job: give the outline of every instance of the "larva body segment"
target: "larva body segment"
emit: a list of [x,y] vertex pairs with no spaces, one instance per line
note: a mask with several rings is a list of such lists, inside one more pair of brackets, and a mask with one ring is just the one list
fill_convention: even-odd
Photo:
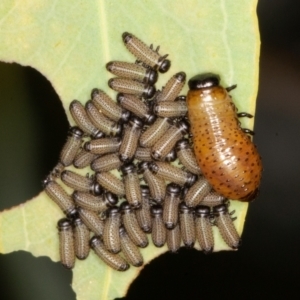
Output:
[[101,90],[96,88],[92,90],[91,96],[93,104],[106,116],[112,120],[116,122],[121,121],[125,123],[129,120],[130,114],[129,112],[123,109],[113,100],[105,93]]
[[74,159],[73,164],[75,167],[76,168],[81,169],[86,167],[90,165],[93,160],[96,159],[97,155],[87,151],[83,149],[78,153],[77,154]]
[[151,233],[153,244],[157,247],[161,247],[166,243],[167,235],[167,230],[164,225],[162,217],[163,213],[163,209],[161,205],[155,205],[151,207],[152,225],[152,233]]
[[90,240],[90,245],[91,247],[103,262],[104,262],[109,266],[114,269],[118,271],[126,271],[130,267],[128,263],[120,256],[118,254],[114,254],[108,251],[99,237],[95,236]]
[[201,202],[201,205],[212,207],[222,204],[223,204],[227,201],[229,201],[225,197],[219,194],[214,191],[211,191],[205,196]]
[[184,117],[187,113],[187,108],[186,101],[159,101],[154,107],[154,112],[155,112],[157,116],[165,118],[167,118]]
[[145,68],[145,67],[139,64],[120,61],[112,61],[106,64],[106,69],[112,73],[113,74],[119,77],[123,77],[138,81],[152,85],[156,82],[158,78],[158,73],[154,70],[149,68]]
[[179,213],[180,225],[181,235],[184,245],[189,248],[192,248],[194,245],[196,237],[195,234],[194,210],[186,206],[184,202],[181,202],[179,206]]
[[213,207],[213,213],[215,217],[215,223],[217,226],[220,232],[222,237],[228,246],[232,248],[232,249],[236,249],[240,246],[241,242],[241,240],[235,227],[231,218],[230,214],[228,213],[228,209],[226,205],[222,204],[217,206]]
[[90,231],[81,219],[81,218],[78,217],[73,220],[74,230],[75,251],[76,257],[81,260],[85,259],[88,257],[90,248],[89,245],[90,235]]
[[59,233],[59,242],[60,248],[59,246],[60,258],[61,262],[66,268],[71,269],[74,267],[75,263],[75,258],[74,241],[72,225],[71,221],[65,218],[59,220],[57,225]]
[[177,184],[171,183],[167,185],[166,190],[166,195],[164,200],[163,211],[163,221],[167,229],[173,229],[176,225],[178,222],[178,207],[181,200],[180,197],[181,192],[181,188]]
[[124,184],[122,181],[112,174],[108,172],[103,172],[99,173],[96,173],[96,179],[99,184],[104,188],[114,194],[118,196],[122,196],[125,195],[125,189]]
[[153,50],[152,48],[147,46],[147,45],[132,34],[128,33],[129,32],[124,32],[122,36],[123,41],[126,47],[138,60],[151,67],[155,70],[157,70],[162,73],[164,73],[168,71],[170,67],[171,63],[170,61],[166,59],[167,55],[162,56],[158,54],[158,52]]
[[104,221],[100,219],[100,218],[96,212],[91,211],[84,209],[81,207],[79,207],[78,210],[79,215],[82,220],[84,223],[89,229],[91,231],[97,235],[98,236],[102,236],[104,227]]
[[147,233],[151,232],[152,226],[152,222],[150,212],[150,198],[149,200],[150,195],[150,191],[148,186],[142,184],[141,189],[142,196],[141,203],[141,207],[135,211],[137,220],[141,229],[145,232]]
[[261,159],[256,148],[247,134],[245,134],[239,124],[238,118],[234,104],[226,89],[219,85],[220,77],[213,74],[203,74],[193,77],[189,82],[189,91],[187,96],[188,114],[191,126],[195,154],[198,164],[204,175],[211,184],[215,191],[230,199],[245,201],[251,201],[256,197],[261,178],[262,168]]
[[107,153],[117,152],[119,149],[121,142],[120,138],[99,138],[101,139],[96,139],[89,141],[84,144],[84,149],[94,154],[100,155],[109,154]]
[[179,250],[181,242],[181,235],[179,223],[177,223],[175,227],[173,229],[167,230],[167,245],[170,252],[175,253]]
[[214,244],[214,240],[211,222],[210,219],[210,207],[200,205],[195,208],[195,226],[196,236],[200,246],[202,250],[205,254],[208,254],[213,252]]
[[117,153],[110,153],[112,154],[107,154],[99,157],[94,160],[93,161],[91,164],[91,169],[96,172],[107,172],[114,169],[118,169],[121,167],[122,163],[119,158],[119,154]]
[[71,165],[80,147],[82,142],[83,132],[79,127],[71,127],[68,132],[68,138],[61,151],[59,160],[65,167]]

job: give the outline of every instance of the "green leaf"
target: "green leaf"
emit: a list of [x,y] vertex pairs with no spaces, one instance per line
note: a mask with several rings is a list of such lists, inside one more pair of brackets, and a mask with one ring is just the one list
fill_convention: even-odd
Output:
[[[106,62],[113,60],[133,61],[134,59],[122,44],[121,34],[125,31],[133,33],[147,43],[161,44],[161,54],[168,53],[173,65],[168,73],[160,76],[157,86],[161,87],[175,72],[186,71],[188,78],[200,72],[210,71],[220,74],[224,86],[238,84],[238,88],[231,93],[239,110],[254,113],[258,84],[259,37],[256,10],[257,0],[247,1],[211,1],[197,0],[178,1],[166,0],[140,1],[93,0],[89,1],[77,0],[72,1],[28,0],[2,0],[0,4],[0,60],[32,66],[48,78],[62,101],[70,124],[74,124],[68,111],[69,104],[75,97],[84,103],[89,96],[92,88],[99,87],[114,97],[113,92],[108,89],[107,81],[111,76],[105,69]],[[7,253],[19,250],[29,251],[36,256],[48,256],[54,261],[59,261],[56,221],[64,215],[43,191],[35,198],[0,214],[0,253]],[[77,261],[73,273],[73,287],[77,295],[77,299],[111,299],[125,295],[129,285],[139,273],[140,269],[132,267],[125,273],[115,271],[109,268],[92,253],[86,261]],[[238,218],[235,224],[240,234],[242,232],[248,205],[235,200],[230,207],[236,210]],[[146,263],[167,250],[165,246],[159,250],[152,245],[142,251]],[[214,228],[216,251],[229,249],[222,240],[216,228]],[[253,128],[253,120],[242,120],[245,127]]]

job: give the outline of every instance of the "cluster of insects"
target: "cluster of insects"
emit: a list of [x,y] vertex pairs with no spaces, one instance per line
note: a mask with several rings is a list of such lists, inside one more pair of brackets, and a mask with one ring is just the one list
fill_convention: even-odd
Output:
[[[105,68],[117,77],[109,79],[108,86],[118,92],[116,102],[100,89],[93,89],[91,99],[83,106],[77,99],[70,103],[70,112],[77,126],[70,128],[67,140],[61,152],[58,164],[44,182],[45,192],[63,211],[67,217],[58,221],[61,263],[68,268],[74,268],[75,258],[86,259],[91,248],[107,264],[114,269],[124,272],[131,265],[138,267],[143,264],[143,258],[139,249],[147,247],[150,233],[154,245],[159,248],[166,244],[171,252],[177,252],[181,245],[192,248],[197,240],[202,251],[208,253],[213,252],[214,242],[212,226],[217,226],[225,242],[233,249],[238,249],[240,238],[234,226],[232,215],[228,210],[229,198],[248,202],[255,197],[260,178],[261,168],[260,158],[248,135],[250,131],[242,130],[236,118],[249,114],[238,115],[227,90],[219,86],[219,76],[212,74],[199,75],[189,81],[190,90],[187,97],[179,95],[186,81],[186,73],[180,72],[172,76],[161,91],[156,91],[155,84],[158,78],[158,72],[167,72],[171,64],[166,55],[162,56],[130,33],[123,33],[123,41],[126,47],[138,60],[134,63],[116,61],[108,62]],[[90,167],[94,174],[83,176],[68,169],[71,165],[79,169]],[[67,186],[74,189],[70,196],[57,181],[58,177]],[[221,106],[213,107],[211,100],[222,102]],[[233,139],[232,146],[226,146]],[[223,112],[220,117],[217,110]],[[225,124],[229,119],[229,127]]]

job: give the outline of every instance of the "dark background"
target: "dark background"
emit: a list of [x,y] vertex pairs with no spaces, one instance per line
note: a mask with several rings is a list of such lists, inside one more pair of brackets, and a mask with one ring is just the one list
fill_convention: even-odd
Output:
[[[260,81],[255,124],[255,141],[263,159],[264,171],[259,199],[250,205],[243,237],[243,244],[237,253],[224,252],[206,256],[197,251],[182,249],[178,255],[165,254],[146,266],[137,280],[132,284],[126,299],[218,299],[236,298],[251,299],[255,297],[282,298],[288,299],[297,294],[300,275],[300,265],[299,261],[300,245],[299,233],[300,227],[300,197],[299,193],[300,181],[299,170],[300,138],[300,2],[289,0],[259,0],[258,11],[262,42],[260,66]],[[1,142],[0,163],[0,210],[16,205],[36,195],[41,189],[41,181],[57,161],[58,154],[65,140],[68,126],[60,101],[48,82],[34,70],[14,65],[0,63],[0,138]],[[71,273],[63,268],[59,263],[55,264],[47,258],[34,258],[30,253],[19,252],[0,256],[1,299],[10,300],[45,299],[76,299],[71,287]],[[20,91],[25,95],[19,100]]]

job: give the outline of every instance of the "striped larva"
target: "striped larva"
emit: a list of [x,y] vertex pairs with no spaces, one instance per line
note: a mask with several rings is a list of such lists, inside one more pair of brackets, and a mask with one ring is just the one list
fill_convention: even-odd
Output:
[[212,190],[212,191],[207,194],[203,199],[201,202],[201,205],[212,207],[222,204],[225,204],[226,201],[228,201],[228,199]]
[[186,206],[184,202],[181,202],[179,206],[179,213],[180,225],[181,235],[183,242],[186,247],[192,248],[194,245],[196,237],[195,233],[194,210]]
[[121,143],[121,141],[119,137],[115,138],[104,138],[96,139],[89,141],[84,144],[84,148],[85,150],[98,155],[102,155],[118,151]]
[[126,124],[124,127],[123,135],[121,144],[119,150],[119,157],[122,162],[126,163],[130,162],[133,158],[136,150],[143,126],[144,125],[142,121],[138,118],[136,117],[132,117],[129,122],[129,124]]
[[122,218],[123,224],[130,238],[134,243],[136,245],[139,247],[144,248],[148,246],[148,240],[147,236],[142,230],[139,226],[135,213],[133,209],[129,204],[128,202],[124,202],[121,204],[121,208]]
[[91,177],[83,176],[69,170],[64,170],[61,174],[61,180],[68,186],[74,189],[75,190],[82,192],[88,192],[94,195],[100,195],[103,191],[100,185],[96,182],[95,181],[93,177]]
[[129,112],[123,109],[113,100],[105,93],[101,90],[96,88],[92,90],[91,96],[93,104],[106,116],[112,120],[116,122],[120,121],[125,123],[129,120],[130,114]]
[[122,163],[119,157],[119,154],[117,153],[111,153],[99,157],[92,161],[91,165],[91,169],[96,172],[106,172],[110,171],[114,169],[118,169],[121,167]]
[[102,261],[112,268],[118,271],[124,271],[128,270],[130,266],[129,265],[120,255],[109,252],[105,247],[103,243],[99,237],[98,236],[94,236],[90,241],[90,246]]
[[180,186],[176,184],[172,183],[171,183],[167,185],[166,190],[166,195],[164,200],[163,211],[163,221],[167,229],[173,229],[176,225],[178,222],[178,207],[181,200],[180,198],[181,190]]
[[121,225],[121,215],[118,207],[112,207],[108,209],[107,213],[107,217],[105,220],[103,232],[103,236],[102,236],[104,244],[107,250],[115,254],[121,251],[121,244],[120,240],[119,229]]
[[177,252],[180,247],[181,241],[181,237],[180,226],[178,222],[175,227],[173,229],[167,230],[167,245],[170,252],[175,253]]
[[141,202],[141,207],[135,211],[137,220],[141,229],[145,232],[147,233],[151,232],[152,226],[152,222],[150,212],[150,198],[149,200],[150,194],[149,187],[145,185],[141,185],[141,191],[142,195]]
[[227,205],[223,204],[213,207],[213,214],[215,218],[215,223],[217,226],[220,232],[223,239],[226,243],[227,245],[233,249],[237,249],[240,245],[241,244],[241,240],[237,231],[234,225],[230,215],[228,211]]
[[143,42],[132,34],[131,34],[127,32],[123,32],[122,37],[123,41],[127,49],[140,61],[156,70],[157,70],[162,73],[164,73],[168,71],[171,65],[171,61],[165,58],[169,55],[167,55],[161,56],[158,52],[159,48],[159,46],[155,52],[152,48],[153,47],[149,47]]
[[94,138],[99,138],[103,137],[104,134],[97,128],[96,128],[87,115],[86,111],[83,105],[77,100],[74,100],[70,103],[69,110],[73,118],[77,125],[82,131],[88,135],[90,135]]
[[71,127],[68,132],[68,136],[67,140],[62,149],[60,153],[59,161],[65,166],[68,166],[72,164],[75,157],[80,147],[82,142],[83,132],[79,127]]
[[104,188],[114,194],[118,196],[122,196],[125,195],[125,190],[124,183],[119,179],[115,176],[109,172],[103,172],[99,173],[96,173],[96,179],[99,184]]
[[155,104],[153,110],[158,117],[168,118],[183,117],[187,114],[187,108],[186,101],[182,101],[178,100],[180,101],[161,101]]
[[72,225],[71,221],[65,218],[59,220],[57,224],[59,235],[59,246],[60,258],[61,262],[66,268],[71,269],[74,267],[75,263],[75,258],[74,241]]
[[156,71],[150,68],[147,68],[139,64],[119,61],[112,61],[106,64],[106,69],[113,74],[119,77],[129,78],[130,79],[139,81],[148,84],[152,85],[155,84],[158,78],[158,75]]
[[156,91],[155,87],[151,85],[142,83],[129,79],[115,77],[117,78],[111,78],[108,82],[109,87],[114,90],[121,93],[130,94],[145,98],[145,99],[152,98]]
[[210,207],[201,205],[200,205],[195,208],[195,226],[196,236],[202,251],[206,254],[212,253],[213,252],[214,244],[214,240],[211,221],[210,220]]
[[77,209],[80,217],[84,223],[89,229],[91,231],[97,235],[98,236],[102,236],[104,227],[104,221],[99,217],[97,213],[89,210],[84,209],[81,207],[80,207]]
[[152,225],[152,233],[151,233],[153,244],[157,247],[162,247],[166,242],[167,234],[167,230],[164,225],[162,217],[163,211],[163,209],[161,205],[155,205],[151,207]]
[[93,160],[96,159],[97,155],[87,151],[83,149],[81,149],[81,151],[77,153],[74,159],[73,164],[75,168],[81,169],[86,167],[90,165]]
[[215,191],[227,198],[242,201],[251,201],[256,197],[261,178],[262,168],[261,159],[256,148],[249,137],[240,126],[235,106],[231,98],[226,89],[219,85],[220,77],[214,74],[209,73],[195,76],[189,80],[189,91],[187,96],[188,114],[191,125],[195,155],[199,166],[205,176],[212,186]]
[[89,245],[90,235],[90,231],[81,219],[80,217],[76,217],[73,221],[74,229],[75,253],[77,258],[81,260],[85,259],[88,257],[90,248]]

